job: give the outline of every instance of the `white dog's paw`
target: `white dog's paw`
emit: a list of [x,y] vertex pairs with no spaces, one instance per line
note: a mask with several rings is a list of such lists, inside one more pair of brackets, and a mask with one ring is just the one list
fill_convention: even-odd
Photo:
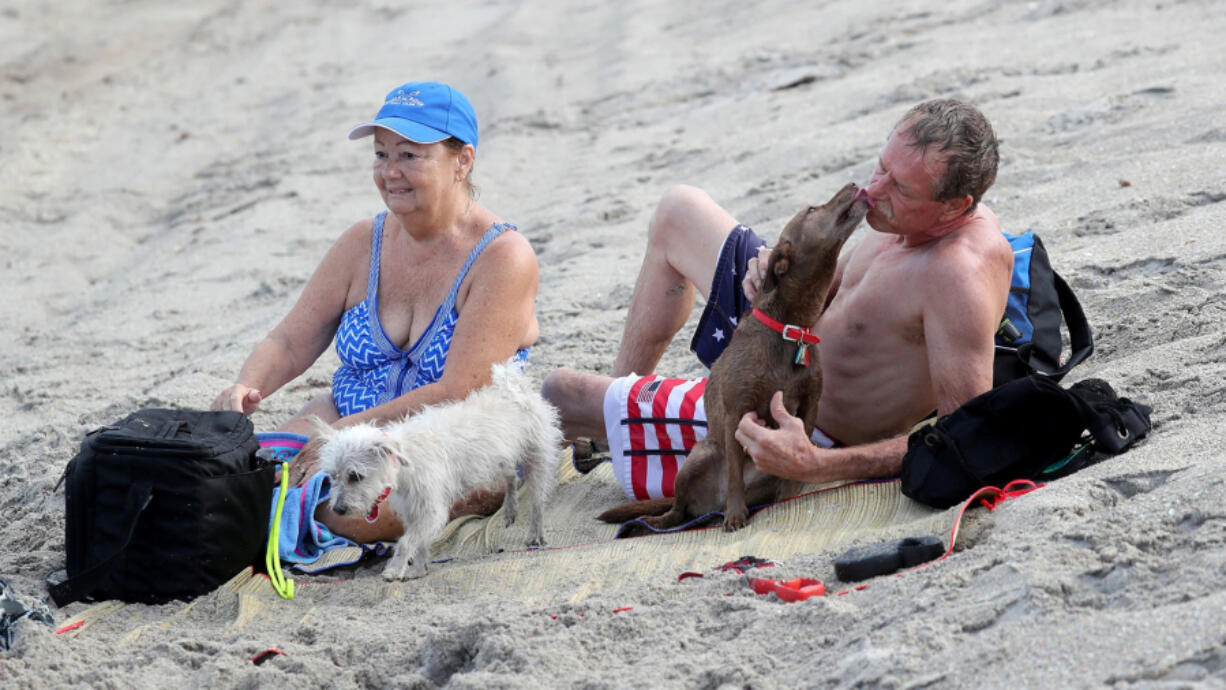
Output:
[[530,537],[526,542],[526,546],[531,547],[542,547],[546,545],[546,541],[543,535],[539,535],[534,537]]
[[390,582],[402,580],[406,579],[406,572],[409,567],[408,558],[403,559],[394,556],[385,568],[382,574],[384,580]]
[[411,560],[407,558],[401,559],[394,556],[384,570],[382,576],[384,580],[390,582],[421,578],[427,574],[427,559],[421,559],[418,565],[419,559]]

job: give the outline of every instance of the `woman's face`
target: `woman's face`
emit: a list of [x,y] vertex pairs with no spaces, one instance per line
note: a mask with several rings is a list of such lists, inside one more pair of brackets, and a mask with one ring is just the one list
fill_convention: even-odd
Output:
[[421,144],[410,141],[390,130],[376,128],[374,136],[374,151],[373,178],[389,210],[400,215],[418,212],[429,214],[439,211],[448,194],[456,193],[459,183],[457,179],[461,171],[460,158],[454,151],[442,143]]

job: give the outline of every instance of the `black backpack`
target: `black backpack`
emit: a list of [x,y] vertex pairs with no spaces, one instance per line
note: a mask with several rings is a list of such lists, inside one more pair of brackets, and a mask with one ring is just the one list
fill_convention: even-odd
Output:
[[1150,407],[1118,396],[1108,383],[1100,379],[1085,379],[1066,389],[1047,376],[1031,375],[1005,383],[970,400],[954,412],[910,434],[902,466],[901,491],[910,498],[941,509],[960,503],[981,487],[990,486],[1002,487],[1015,479],[1046,480],[1067,475],[1107,457],[1125,451],[1150,431]]
[[211,591],[246,567],[263,562],[268,532],[275,465],[256,456],[258,445],[250,420],[241,413],[159,409],[145,409],[89,434],[66,469],[66,581],[49,582],[52,597],[58,606],[88,598],[154,603],[190,598]]
[[[1045,247],[1035,233],[1027,232],[1020,235],[1004,234],[1014,250],[1014,267],[1011,287],[1005,313],[996,335],[996,351],[994,363],[994,386],[1032,374],[1042,374],[1058,381],[1071,369],[1089,357],[1093,351],[1092,335],[1080,303],[1065,280],[1052,269]],[[1066,326],[1070,337],[1071,352],[1067,360],[1062,360],[1062,320]]]

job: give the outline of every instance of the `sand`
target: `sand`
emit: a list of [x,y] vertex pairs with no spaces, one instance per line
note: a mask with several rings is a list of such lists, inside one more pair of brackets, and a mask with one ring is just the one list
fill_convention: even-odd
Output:
[[[1001,140],[1000,176],[985,199],[1009,231],[1035,230],[1081,298],[1097,338],[1096,354],[1068,380],[1095,375],[1154,408],[1153,435],[1132,451],[976,517],[976,528],[949,560],[906,577],[881,579],[861,593],[791,604],[752,594],[735,575],[640,581],[572,603],[544,606],[497,588],[445,596],[411,583],[384,588],[376,567],[358,569],[342,582],[309,586],[274,619],[236,629],[233,599],[206,596],[193,608],[128,606],[75,637],[23,622],[15,650],[0,655],[0,682],[7,687],[630,687],[1173,687],[1226,685],[1226,512],[1222,509],[1226,397],[1224,205],[1226,12],[1209,0],[1043,0],[1032,2],[596,2],[468,0],[405,8],[395,3],[90,2],[4,3],[0,18],[0,574],[30,601],[44,596],[43,575],[63,566],[64,493],[51,491],[85,432],[144,406],[204,407],[232,379],[250,349],[288,309],[323,253],[345,228],[382,207],[369,175],[369,144],[345,139],[347,128],[370,117],[387,89],[413,78],[456,84],[473,100],[482,128],[475,178],[484,204],[518,225],[540,255],[540,339],[532,353],[535,377],[563,364],[603,372],[611,366],[654,204],[672,183],[700,185],[742,221],[772,238],[796,209],[868,176],[891,125],[912,104],[931,97],[966,98],[988,114]],[[327,385],[336,357],[328,352],[306,375],[268,400],[253,421],[269,431]],[[790,571],[830,580],[835,551],[790,558]],[[684,375],[701,373],[682,334],[659,370]],[[286,653],[258,667],[249,658],[269,646]],[[75,603],[54,613],[59,622],[88,608]]]

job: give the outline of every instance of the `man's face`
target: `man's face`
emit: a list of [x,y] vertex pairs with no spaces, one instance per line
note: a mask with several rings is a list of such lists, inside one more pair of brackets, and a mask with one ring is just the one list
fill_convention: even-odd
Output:
[[930,148],[926,154],[910,144],[914,141],[909,133],[899,133],[908,126],[904,123],[891,134],[879,158],[874,172],[865,190],[875,203],[866,216],[867,223],[877,231],[906,236],[929,231],[944,221],[941,217],[946,205],[933,199],[933,189],[946,168],[944,156]]

